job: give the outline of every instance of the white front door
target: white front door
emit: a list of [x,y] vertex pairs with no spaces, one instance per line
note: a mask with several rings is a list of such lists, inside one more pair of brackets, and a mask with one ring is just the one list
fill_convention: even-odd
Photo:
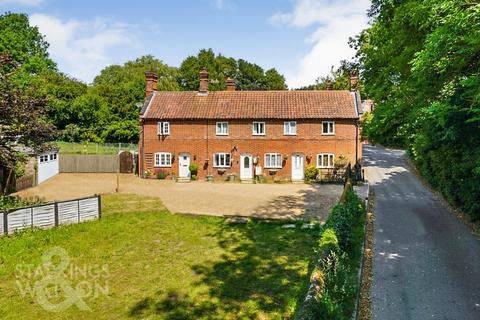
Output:
[[189,178],[190,176],[189,166],[190,164],[190,156],[187,154],[180,154],[179,157],[179,178]]
[[302,154],[293,154],[292,157],[292,180],[303,180],[304,178],[304,158]]
[[252,156],[248,155],[241,155],[240,158],[240,179],[252,179],[253,177],[253,173]]

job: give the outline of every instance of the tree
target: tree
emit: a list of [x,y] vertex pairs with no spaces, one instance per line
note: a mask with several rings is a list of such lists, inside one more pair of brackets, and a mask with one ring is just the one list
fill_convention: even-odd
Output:
[[56,132],[54,126],[47,122],[45,116],[45,101],[31,95],[26,91],[14,83],[13,78],[18,68],[16,63],[8,55],[0,55],[0,90],[1,94],[0,101],[0,169],[2,172],[9,171],[9,173],[4,179],[8,180],[2,185],[8,185],[9,179],[17,161],[22,158],[16,148],[19,145],[32,148],[35,152],[39,152],[43,151],[49,147],[48,143],[54,139]]
[[22,83],[28,83],[30,75],[35,75],[47,70],[56,70],[56,65],[49,57],[47,50],[48,44],[40,33],[37,27],[30,26],[27,14],[7,13],[0,15],[0,53],[7,54],[17,63],[19,67],[15,75]]
[[[325,76],[321,76],[316,79],[315,84],[310,85],[299,88],[298,90],[327,90],[330,85],[333,90],[351,90],[351,83],[350,79],[353,72],[357,72],[358,68],[359,68],[358,63],[342,60],[339,68],[335,70],[333,65],[329,74]],[[358,88],[363,94],[363,85],[360,80],[358,84]],[[364,93],[362,97],[367,97]]]
[[451,202],[469,213],[474,220],[480,219],[480,186],[478,182],[480,178],[480,85],[480,6],[472,0],[431,0],[419,1],[411,0],[397,1],[373,0],[370,12],[372,24],[351,42],[356,48],[366,92],[377,104],[371,119],[365,123],[365,133],[370,141],[406,147],[415,163],[427,180]]
[[215,55],[212,49],[203,49],[195,56],[188,56],[182,63],[179,69],[179,83],[183,90],[192,91],[198,90],[199,84],[198,74],[201,68],[206,67],[209,73],[209,90],[214,91],[221,91],[226,89],[226,79],[231,76],[236,82],[237,90],[287,90],[284,77],[278,73],[275,69],[271,69],[266,72],[259,66],[242,59],[237,60],[221,55]]

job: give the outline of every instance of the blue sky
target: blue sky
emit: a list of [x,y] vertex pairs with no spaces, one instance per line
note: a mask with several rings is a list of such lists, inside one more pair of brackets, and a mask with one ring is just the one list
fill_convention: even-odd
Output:
[[52,57],[58,64],[61,71],[89,83],[100,70],[109,64],[119,64],[144,54],[151,54],[170,65],[178,66],[185,57],[196,54],[201,48],[212,48],[215,52],[257,63],[266,69],[274,67],[285,75],[290,88],[313,83],[317,77],[328,73],[332,65],[338,65],[340,60],[350,58],[353,54],[347,43],[348,37],[356,34],[367,26],[366,11],[370,4],[369,0],[196,0],[119,1],[105,0],[101,1],[35,0],[0,0],[0,11],[23,12],[29,14],[32,24],[37,25],[51,45],[49,51]]

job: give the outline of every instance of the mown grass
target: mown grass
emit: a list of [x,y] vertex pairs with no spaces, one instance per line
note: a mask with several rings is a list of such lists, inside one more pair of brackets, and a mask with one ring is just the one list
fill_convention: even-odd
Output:
[[[289,318],[305,294],[308,282],[309,265],[315,255],[313,249],[317,240],[318,230],[299,229],[282,229],[280,224],[256,221],[245,224],[227,224],[223,218],[172,214],[166,211],[158,199],[126,195],[109,195],[103,197],[103,215],[102,220],[41,231],[29,231],[13,236],[0,238],[0,311],[2,319],[274,319]],[[35,296],[22,296],[16,282],[25,283],[28,274],[19,272],[19,266],[27,264],[35,267],[42,264],[42,254],[54,246],[62,247],[69,254],[71,266],[106,270],[99,279],[95,278],[94,273],[75,277],[75,273],[66,274],[66,278],[73,287],[84,281],[91,283],[100,282],[99,287],[108,289],[108,293],[98,290],[98,296],[86,295],[83,299],[92,311],[82,311],[75,305],[61,312],[48,312],[39,305]],[[35,279],[42,279],[42,275],[37,274]]]

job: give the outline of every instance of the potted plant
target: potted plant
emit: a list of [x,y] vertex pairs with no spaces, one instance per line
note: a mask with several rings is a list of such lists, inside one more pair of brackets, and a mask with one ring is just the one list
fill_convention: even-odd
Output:
[[191,179],[193,180],[197,180],[198,168],[198,164],[194,163],[192,163],[191,165],[190,163],[189,170],[191,174]]

